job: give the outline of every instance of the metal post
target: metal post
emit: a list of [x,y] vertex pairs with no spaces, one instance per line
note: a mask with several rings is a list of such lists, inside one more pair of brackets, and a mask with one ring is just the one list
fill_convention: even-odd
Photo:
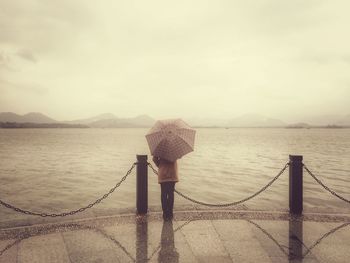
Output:
[[136,198],[137,214],[147,214],[148,206],[148,168],[147,155],[137,155],[137,174],[136,191]]
[[295,155],[290,155],[289,157],[290,161],[289,170],[289,203],[290,213],[295,215],[299,215],[302,214],[303,208],[303,166],[302,162],[303,156]]

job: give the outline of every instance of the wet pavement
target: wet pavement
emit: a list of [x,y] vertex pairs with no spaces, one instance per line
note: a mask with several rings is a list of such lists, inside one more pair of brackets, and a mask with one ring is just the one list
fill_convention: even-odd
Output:
[[217,262],[314,262],[349,262],[350,254],[350,215],[305,214],[301,217],[290,217],[288,213],[272,212],[206,210],[208,211],[176,211],[173,221],[162,221],[160,213],[155,212],[145,216],[137,216],[130,214],[82,219],[76,219],[69,222],[59,223],[50,223],[10,228],[1,228],[0,233],[0,262],[10,263],[15,262],[85,262]]

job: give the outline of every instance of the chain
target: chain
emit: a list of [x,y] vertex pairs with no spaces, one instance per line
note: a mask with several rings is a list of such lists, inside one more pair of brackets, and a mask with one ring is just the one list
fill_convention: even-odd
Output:
[[315,181],[322,186],[322,187],[333,195],[342,200],[348,203],[350,203],[350,200],[347,199],[341,196],[334,191],[332,190],[328,187],[310,171],[305,164],[303,166],[304,168]]
[[19,208],[16,207],[1,200],[0,201],[0,205],[2,205],[17,212],[22,213],[28,215],[38,216],[45,217],[63,217],[73,215],[77,213],[85,211],[87,209],[91,208],[95,205],[99,203],[103,200],[107,198],[110,194],[114,192],[130,174],[136,165],[138,163],[134,163],[124,176],[121,179],[118,183],[105,194],[101,197],[92,203],[84,207],[69,212],[65,212],[58,214],[52,213],[54,214],[52,214],[33,212]]
[[0,251],[0,257],[9,249],[14,246],[18,244],[23,240],[27,238],[29,238],[29,236],[25,236],[27,237],[23,237],[14,241],[14,242],[9,244],[4,248]]
[[284,255],[288,256],[288,254],[285,250],[283,246],[284,245],[279,244],[277,240],[267,231],[258,224],[252,221],[253,220],[246,219],[247,222],[253,225],[257,228],[263,233],[272,241],[276,244]]
[[313,249],[320,244],[322,240],[333,234],[339,230],[350,225],[350,222],[347,222],[332,229],[326,233],[324,235],[314,242],[314,244],[308,248],[306,253],[302,255],[303,258],[307,256],[311,251]]
[[[235,202],[222,204],[212,204],[199,201],[192,198],[180,192],[175,189],[174,191],[179,195],[185,199],[197,204],[212,207],[225,207],[237,205],[245,202],[253,198],[258,195],[262,192],[264,191],[276,181],[283,173],[289,165],[289,163],[286,163],[285,165],[277,175],[266,185],[258,191],[252,195],[241,200]],[[159,174],[158,173],[153,166],[149,163],[148,164],[155,174]]]
[[148,163],[148,166],[152,169],[153,173],[156,173],[154,174],[158,175],[158,171],[153,167],[151,163]]
[[132,261],[132,262],[136,262],[136,261],[129,251],[116,239],[112,236],[108,234],[104,231],[98,228],[90,227],[86,228],[102,235],[106,238],[110,240],[120,248]]

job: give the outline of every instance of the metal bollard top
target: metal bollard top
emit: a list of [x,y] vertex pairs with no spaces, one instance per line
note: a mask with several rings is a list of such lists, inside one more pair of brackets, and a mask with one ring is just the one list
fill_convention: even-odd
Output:
[[147,163],[147,160],[148,156],[146,155],[136,155],[138,163],[139,162]]
[[289,155],[289,158],[290,162],[302,162],[303,158],[303,156],[301,155]]

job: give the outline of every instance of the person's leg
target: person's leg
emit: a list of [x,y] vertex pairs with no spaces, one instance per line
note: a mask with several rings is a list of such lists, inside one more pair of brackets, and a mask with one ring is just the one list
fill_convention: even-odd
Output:
[[163,218],[165,218],[167,214],[167,198],[166,183],[162,183],[160,184],[161,188],[161,202],[163,213]]
[[169,182],[165,182],[164,184],[165,200],[165,210],[164,210],[166,218],[169,218],[169,208],[170,210],[169,203],[169,191],[170,187],[169,186]]
[[173,213],[174,199],[174,194],[175,182],[169,182],[169,183],[167,191],[167,201],[168,215],[171,219],[173,217]]

